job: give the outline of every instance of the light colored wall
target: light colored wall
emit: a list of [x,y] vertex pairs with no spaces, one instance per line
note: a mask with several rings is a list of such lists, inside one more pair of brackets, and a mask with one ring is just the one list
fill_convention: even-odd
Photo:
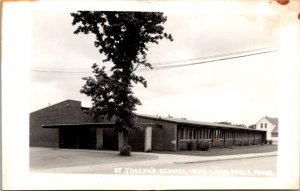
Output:
[[[272,137],[271,134],[271,133],[275,127],[275,125],[274,125],[268,120],[264,117],[265,118],[263,118],[256,123],[256,129],[262,130],[266,130],[267,131],[267,135],[266,139],[268,140],[272,140],[276,137]],[[261,128],[261,123],[263,123],[263,128]],[[267,128],[265,128],[265,123],[267,123]]]

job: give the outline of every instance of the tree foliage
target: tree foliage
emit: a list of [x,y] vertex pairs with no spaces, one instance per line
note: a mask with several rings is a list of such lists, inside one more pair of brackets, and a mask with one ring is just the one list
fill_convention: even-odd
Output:
[[173,40],[172,36],[164,31],[163,25],[167,19],[161,12],[125,12],[103,11],[79,11],[75,13],[71,13],[73,20],[72,25],[78,25],[74,33],[94,34],[96,38],[93,45],[98,49],[100,54],[104,54],[106,58],[103,62],[112,62],[113,64],[110,70],[113,73],[109,76],[105,71],[105,67],[99,67],[96,63],[92,66],[94,77],[84,77],[85,83],[80,92],[92,98],[92,107],[90,111],[94,118],[102,114],[110,120],[116,116],[116,126],[119,131],[125,131],[136,126],[136,116],[134,113],[136,106],[141,104],[140,100],[132,94],[133,84],[141,83],[145,87],[147,87],[147,82],[144,77],[135,74],[135,70],[140,66],[152,68],[150,63],[146,59],[148,49],[147,45],[151,43],[157,44],[162,38]]

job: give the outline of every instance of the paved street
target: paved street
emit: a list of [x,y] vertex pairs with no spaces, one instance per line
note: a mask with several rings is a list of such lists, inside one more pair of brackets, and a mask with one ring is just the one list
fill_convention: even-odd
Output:
[[[227,156],[217,157],[207,157],[175,155],[169,154],[145,153],[133,153],[132,157],[121,157],[117,155],[117,152],[113,151],[76,150],[68,150],[37,148],[31,148],[30,167],[32,172],[69,173],[83,173],[116,174],[135,175],[139,174],[146,175],[194,175],[199,176],[203,175],[207,176],[211,175],[238,176],[272,176],[276,175],[276,168],[277,156],[271,154],[265,156],[261,155],[247,155],[248,158],[242,158],[243,155],[226,157]],[[240,159],[236,159],[236,157],[241,157]]]

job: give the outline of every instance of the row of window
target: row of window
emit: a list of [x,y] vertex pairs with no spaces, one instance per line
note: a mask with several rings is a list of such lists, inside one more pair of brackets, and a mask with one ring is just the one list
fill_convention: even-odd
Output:
[[266,129],[267,127],[267,123],[262,124],[264,123],[259,124],[261,125],[261,127],[262,129],[264,125]]
[[278,133],[271,133],[271,136],[274,137],[278,137]]
[[205,129],[185,128],[180,128],[178,132],[179,134],[179,138],[182,140],[187,140],[206,139],[212,139],[212,137],[220,139],[224,139],[224,138],[228,139],[239,138],[255,138],[261,138],[261,134],[257,133],[256,132],[256,136],[254,132],[245,132],[222,130]]

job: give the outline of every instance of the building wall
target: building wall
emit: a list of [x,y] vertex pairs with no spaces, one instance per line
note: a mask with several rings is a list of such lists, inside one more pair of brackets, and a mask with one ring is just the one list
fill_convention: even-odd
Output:
[[143,117],[139,117],[138,119],[138,123],[155,123],[160,124],[163,126],[161,128],[157,127],[152,128],[152,150],[163,150],[176,151],[177,149],[177,141],[176,143],[177,137],[177,125],[174,123],[162,121],[154,119],[145,118]]
[[178,129],[179,150],[186,150],[189,142],[193,142],[195,147],[196,147],[197,143],[203,140],[209,142],[210,145],[214,147],[224,147],[234,145],[244,145],[244,143],[254,144],[258,144],[263,142],[262,135],[258,135],[261,133],[265,133],[263,132],[256,132],[255,140],[254,137],[254,131],[229,130],[219,129],[208,128],[204,127],[200,128],[180,126]]
[[[265,118],[263,118],[256,123],[256,129],[261,130],[266,130],[267,132],[267,134],[266,139],[268,140],[272,140],[275,138],[273,137],[272,137],[271,133],[275,127],[275,125],[274,125],[268,120],[264,117]],[[267,127],[265,126],[266,124],[267,126]]]
[[81,110],[81,102],[77,101],[67,100],[66,101],[56,104],[34,112],[30,113],[30,130],[29,134],[30,138],[30,146],[53,147],[59,147],[59,130],[55,129],[43,128],[42,125],[60,124],[67,123],[91,122],[94,121],[90,117]]

